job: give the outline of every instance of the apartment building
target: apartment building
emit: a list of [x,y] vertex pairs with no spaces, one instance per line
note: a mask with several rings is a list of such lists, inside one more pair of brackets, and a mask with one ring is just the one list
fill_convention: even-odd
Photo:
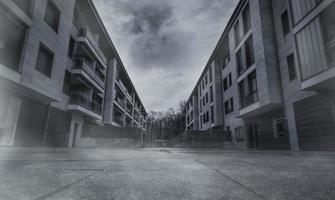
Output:
[[231,141],[227,141],[228,146],[243,149],[261,149],[324,150],[335,149],[334,92],[334,82],[333,65],[335,33],[334,22],[334,16],[335,4],[333,0],[314,1],[304,0],[292,0],[278,1],[258,0],[252,1],[240,0],[225,29],[209,61],[220,65],[222,93],[218,94],[222,100],[224,109],[222,113],[224,126],[233,133]]
[[80,140],[83,124],[88,123],[103,125],[110,124],[117,126],[126,126],[126,120],[125,105],[118,105],[119,98],[116,86],[120,85],[119,90],[122,94],[130,96],[129,100],[131,112],[128,116],[131,120],[131,126],[136,126],[144,132],[145,126],[146,112],[102,22],[91,0],[82,0],[78,1],[72,0],[63,1],[53,0],[0,0],[0,82],[0,139],[1,145],[40,145],[73,146]]

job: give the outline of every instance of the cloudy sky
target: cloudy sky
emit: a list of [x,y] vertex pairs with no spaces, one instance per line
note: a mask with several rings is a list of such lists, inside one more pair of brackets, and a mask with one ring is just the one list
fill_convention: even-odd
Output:
[[93,0],[117,50],[136,88],[143,103],[147,110],[161,111],[171,107],[176,107],[179,101],[187,99],[192,91],[220,36],[238,0]]

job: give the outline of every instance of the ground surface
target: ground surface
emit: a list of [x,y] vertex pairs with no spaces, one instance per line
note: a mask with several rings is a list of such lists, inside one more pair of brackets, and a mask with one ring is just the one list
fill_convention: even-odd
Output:
[[59,149],[37,148],[0,148],[0,199],[7,200],[33,199],[40,200],[45,199],[52,200],[57,199],[66,200],[75,199],[148,200],[201,199],[216,200],[242,199],[249,200],[268,199],[277,200],[296,199],[309,200],[314,199],[335,200],[335,153],[303,153],[298,155],[282,152],[253,152],[249,153],[233,152],[227,152],[220,150],[189,150],[167,149]]

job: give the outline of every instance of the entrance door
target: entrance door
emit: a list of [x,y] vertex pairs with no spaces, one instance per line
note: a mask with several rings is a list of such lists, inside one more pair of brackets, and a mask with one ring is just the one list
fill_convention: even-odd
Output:
[[17,126],[17,123],[20,111],[21,100],[13,97],[8,98],[4,97],[0,97],[0,121],[1,119],[0,126],[0,145],[11,146],[13,145],[14,141],[15,134]]
[[248,126],[248,147],[254,149],[260,148],[259,147],[259,133],[257,124],[253,124]]
[[74,135],[73,133],[72,147],[75,147],[76,143],[76,139],[78,134],[79,125],[80,124],[76,123],[74,125],[74,132],[73,130]]

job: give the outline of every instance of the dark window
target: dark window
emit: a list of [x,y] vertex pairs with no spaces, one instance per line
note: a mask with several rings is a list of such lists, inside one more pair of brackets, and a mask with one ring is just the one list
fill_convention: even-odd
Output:
[[75,41],[73,37],[71,35],[68,48],[68,57],[72,59],[73,57],[74,49]]
[[209,101],[208,97],[208,93],[206,93],[206,103],[210,102]]
[[233,103],[233,98],[231,98],[224,103],[225,109],[225,113],[226,115],[232,112],[233,112],[234,108]]
[[282,14],[281,17],[282,29],[284,37],[285,36],[290,32],[290,26],[288,12],[286,9]]
[[199,94],[201,98],[202,94],[202,90],[201,92],[202,88],[201,90],[201,85],[200,83],[199,90]]
[[200,112],[202,112],[202,100],[200,98]]
[[30,16],[31,0],[12,0],[15,4],[29,16]]
[[286,123],[285,119],[281,118],[277,118],[279,119],[273,119],[274,136],[275,139],[285,139],[286,137],[287,130],[286,127]]
[[287,57],[288,72],[289,74],[289,80],[291,81],[297,78],[297,75],[295,67],[294,55],[293,53],[291,54]]
[[239,21],[237,21],[234,26],[235,43],[237,47],[238,45],[239,44],[241,40],[240,29]]
[[240,48],[236,54],[236,58],[238,71],[239,75],[240,73],[241,75],[244,70],[243,64],[242,55],[241,49]]
[[255,61],[254,54],[253,39],[252,34],[247,40],[245,44],[246,56],[246,60],[247,68],[251,66]]
[[45,13],[45,15],[44,20],[49,24],[57,33],[59,24],[60,16],[60,11],[58,9],[51,0],[49,0],[47,6]]
[[42,44],[40,44],[38,56],[36,64],[36,69],[43,74],[50,77],[51,76],[52,68],[53,63],[54,55],[51,51]]
[[200,126],[201,130],[203,126],[203,120],[202,116],[204,115],[200,115]]
[[0,12],[0,27],[7,27],[5,28],[1,28],[0,35],[0,64],[16,71],[20,70],[19,69],[20,61],[27,28],[23,25],[18,22],[13,18],[3,13],[5,12]]
[[80,28],[79,21],[79,12],[78,8],[76,8],[74,9],[73,18],[73,24],[78,30]]
[[71,73],[67,70],[65,70],[65,74],[63,84],[63,91],[64,93],[69,95],[71,91]]
[[245,35],[251,28],[251,24],[250,9],[249,4],[247,4],[242,14],[243,18],[243,23],[244,31]]
[[209,75],[210,83],[211,83],[213,78],[212,77],[212,67],[210,67],[209,70]]
[[232,77],[230,72],[229,74],[223,81],[223,88],[225,92],[232,84]]
[[211,106],[211,122],[214,123],[214,106]]
[[209,111],[207,111],[203,116],[204,120],[203,118],[204,123],[207,123],[209,120]]
[[213,100],[213,86],[210,86],[210,101],[212,104]]
[[335,9],[335,2],[333,2],[321,13],[320,18],[321,26],[323,34],[324,44],[324,45],[326,49],[326,53],[328,64],[331,67],[335,66],[335,13],[334,15]]
[[208,83],[208,78],[206,74],[205,79],[205,85],[209,84]]
[[239,90],[241,107],[243,108],[257,102],[258,100],[258,94],[257,85],[256,72],[254,71],[246,78],[242,81],[239,84]]

